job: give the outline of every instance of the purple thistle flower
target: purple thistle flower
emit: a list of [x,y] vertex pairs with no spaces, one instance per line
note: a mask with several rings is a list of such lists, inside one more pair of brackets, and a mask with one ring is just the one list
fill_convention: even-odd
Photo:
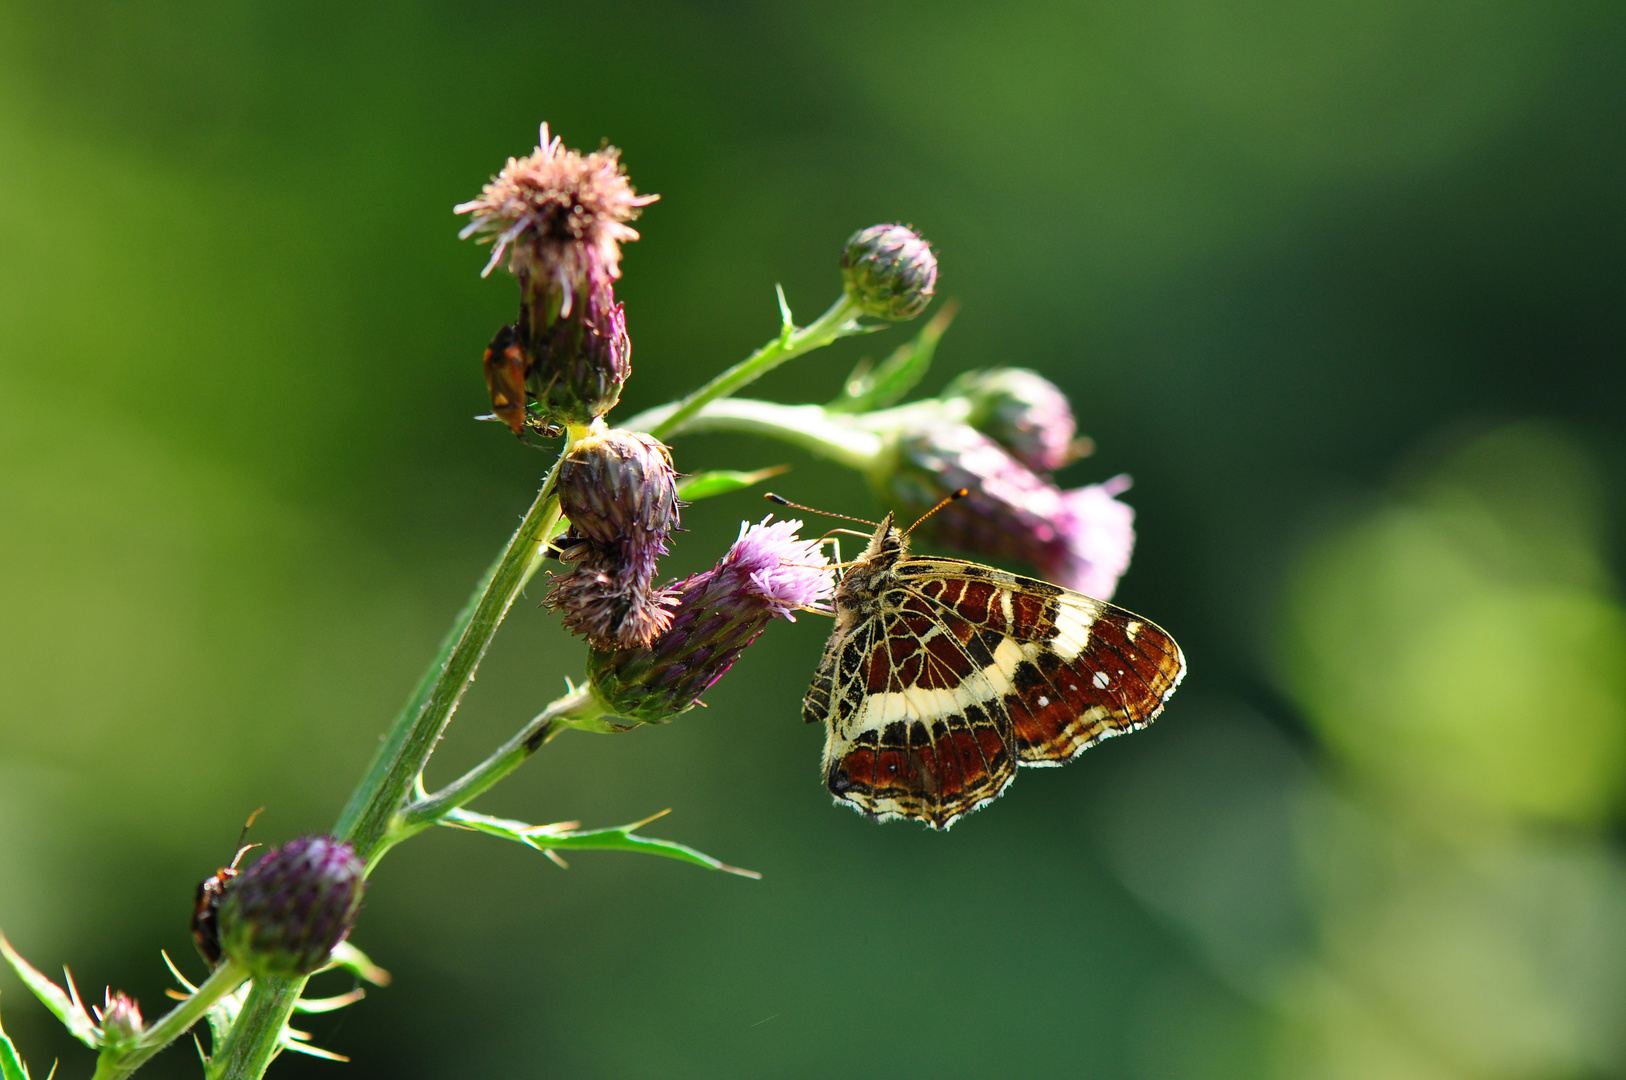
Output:
[[795,609],[812,607],[829,599],[834,585],[820,541],[798,539],[799,520],[771,521],[771,516],[755,526],[742,524],[740,537],[712,570],[692,575],[672,587],[678,605],[670,628],[644,648],[593,649],[587,667],[592,685],[609,712],[636,723],[663,723],[693,707],[775,617],[794,621]]
[[1110,599],[1118,581],[1128,567],[1134,543],[1133,509],[1114,497],[1129,487],[1128,476],[1065,492],[1027,468],[993,440],[968,426],[955,424],[902,433],[897,437],[893,471],[879,478],[880,496],[905,514],[921,514],[958,488],[966,487],[970,494],[939,511],[921,527],[930,539],[956,550],[1021,560],[1034,567],[1042,578],[1101,599]]
[[1003,446],[1011,455],[1035,472],[1049,473],[1090,452],[1090,441],[1076,439],[1076,422],[1067,398],[1057,386],[1037,373],[1023,368],[999,368],[964,373],[951,382],[941,396],[966,398],[972,408],[968,423]]
[[230,882],[218,912],[221,941],[225,954],[257,976],[311,974],[325,965],[333,949],[347,938],[360,907],[365,889],[365,867],[349,845],[328,836],[298,838],[268,853]]

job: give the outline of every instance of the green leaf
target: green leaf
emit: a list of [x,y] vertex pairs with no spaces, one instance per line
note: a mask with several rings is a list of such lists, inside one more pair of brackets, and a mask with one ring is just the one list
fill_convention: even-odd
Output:
[[678,482],[678,494],[681,499],[692,502],[740,490],[789,471],[790,465],[781,465],[748,472],[733,470],[713,470],[686,477]]
[[760,879],[760,873],[731,866],[680,843],[636,835],[634,831],[671,811],[664,811],[630,825],[596,830],[579,830],[577,821],[538,826],[455,809],[448,812],[438,823],[449,827],[466,829],[522,843],[548,854],[558,850],[614,850],[656,855],[754,879]]
[[[71,996],[24,960],[4,937],[0,935],[0,950],[21,979],[74,1036],[93,1049],[100,1046],[100,1032],[78,999],[76,990]],[[71,977],[64,968],[69,986],[73,986]]]
[[912,341],[901,346],[879,365],[872,366],[868,360],[861,361],[848,377],[841,395],[827,406],[830,411],[849,413],[867,412],[895,404],[919,383],[928,370],[938,342],[957,313],[958,304],[951,299]]
[[23,1060],[2,1028],[0,1028],[0,1080],[30,1080],[28,1070]]

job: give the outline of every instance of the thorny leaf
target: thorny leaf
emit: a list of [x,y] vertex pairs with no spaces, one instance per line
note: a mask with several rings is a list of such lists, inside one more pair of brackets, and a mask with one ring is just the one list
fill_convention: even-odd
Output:
[[665,811],[629,825],[595,830],[579,830],[577,821],[535,826],[523,822],[492,817],[455,808],[446,814],[438,823],[449,827],[466,829],[518,842],[548,854],[556,850],[615,850],[657,855],[754,879],[760,879],[760,873],[731,866],[680,843],[635,835],[635,830],[669,812]]
[[[21,979],[74,1036],[94,1050],[100,1046],[100,1032],[78,998],[76,989],[71,995],[34,968],[16,952],[7,939],[0,935],[0,950]],[[65,967],[64,972],[70,987],[74,984]]]

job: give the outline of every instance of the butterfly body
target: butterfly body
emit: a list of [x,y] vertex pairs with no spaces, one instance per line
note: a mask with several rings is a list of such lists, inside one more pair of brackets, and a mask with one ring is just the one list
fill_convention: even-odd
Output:
[[1018,766],[1062,765],[1105,737],[1144,727],[1158,714],[1186,671],[1183,657],[1171,637],[1155,625],[1113,605],[1040,581],[962,560],[909,555],[906,537],[887,516],[835,589],[836,624],[804,703],[804,719],[827,725],[823,775],[834,798],[878,819],[911,818],[941,829],[998,797],[1013,779]]

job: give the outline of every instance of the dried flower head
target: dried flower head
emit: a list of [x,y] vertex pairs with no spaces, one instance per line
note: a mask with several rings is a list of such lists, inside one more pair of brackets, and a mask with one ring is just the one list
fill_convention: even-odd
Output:
[[[540,402],[549,423],[584,425],[612,409],[630,372],[630,345],[623,306],[616,301],[612,284],[620,277],[620,243],[639,238],[628,222],[659,196],[636,195],[619,162],[619,151],[611,146],[585,155],[563,148],[544,123],[537,151],[522,159],[511,159],[476,199],[457,205],[454,212],[473,215],[461,237],[478,236],[494,245],[484,275],[507,255],[509,269],[521,281],[522,303],[511,340],[496,339],[486,353],[486,373],[495,411],[517,435],[524,431],[528,401]],[[516,402],[515,388],[524,387]]]
[[364,866],[349,845],[325,835],[294,839],[280,849],[273,849],[230,882],[218,912],[221,943],[227,956],[257,976],[311,974],[326,964],[332,950],[348,936],[360,907],[365,889]]
[[757,525],[742,525],[740,536],[714,569],[690,576],[675,586],[678,606],[671,628],[642,649],[593,650],[589,659],[589,674],[594,690],[609,711],[636,724],[665,722],[693,707],[775,617],[794,621],[794,611],[828,601],[833,585],[829,565],[818,540],[801,540],[797,535],[801,521],[772,521],[770,516]]
[[841,265],[846,291],[863,312],[874,317],[895,321],[912,319],[928,307],[934,295],[938,270],[937,259],[928,242],[908,227],[898,224],[881,224],[860,230],[850,237],[843,251]]
[[564,148],[560,137],[551,137],[547,123],[542,124],[537,149],[525,158],[511,158],[475,199],[456,205],[454,213],[473,215],[459,238],[478,235],[494,244],[492,255],[481,276],[489,274],[507,252],[510,271],[520,278],[537,277],[556,281],[561,291],[561,314],[570,314],[577,296],[619,278],[620,243],[638,239],[638,232],[627,224],[660,196],[636,194],[621,165],[618,148],[607,146],[586,155]]
[[679,521],[676,474],[665,446],[650,435],[609,428],[575,442],[560,464],[557,482],[561,509],[573,527],[556,545],[569,570],[554,577],[544,604],[561,612],[565,626],[603,648],[642,646],[669,627],[675,600],[669,590],[654,588],[658,557],[667,553],[666,542]]
[[944,391],[942,397],[964,397],[970,404],[969,424],[1001,444],[1011,455],[1036,472],[1051,472],[1088,453],[1089,441],[1076,439],[1076,423],[1066,395],[1050,381],[1032,370],[1017,368],[998,368],[968,372],[955,378]]
[[954,424],[898,433],[888,469],[874,478],[880,496],[905,514],[924,512],[950,493],[964,486],[971,493],[935,514],[920,527],[929,539],[957,550],[1024,560],[1050,581],[1106,601],[1129,564],[1134,542],[1133,509],[1115,498],[1130,485],[1127,476],[1066,492],[1033,472],[987,436],[967,426]]

